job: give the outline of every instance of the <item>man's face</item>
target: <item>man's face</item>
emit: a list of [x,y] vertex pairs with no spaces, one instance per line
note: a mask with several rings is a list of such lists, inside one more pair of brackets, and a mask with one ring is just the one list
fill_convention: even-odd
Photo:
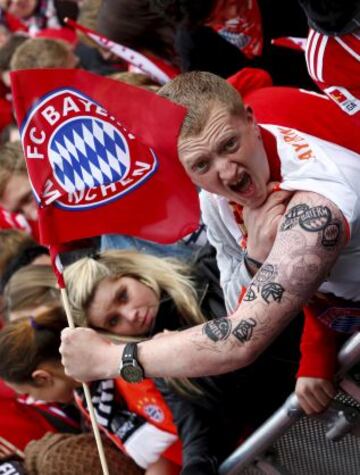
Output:
[[251,111],[247,110],[245,116],[241,117],[230,114],[225,106],[217,104],[210,111],[209,118],[202,132],[197,136],[179,140],[178,149],[180,161],[194,184],[208,191],[222,196],[241,205],[256,208],[264,202],[267,196],[267,184],[270,178],[270,172],[265,150],[261,138],[259,130],[253,119]]
[[18,174],[13,176],[8,180],[3,193],[0,199],[0,205],[4,207],[7,210],[13,212],[22,213],[28,220],[37,221],[37,206],[33,196],[30,183],[26,174]]

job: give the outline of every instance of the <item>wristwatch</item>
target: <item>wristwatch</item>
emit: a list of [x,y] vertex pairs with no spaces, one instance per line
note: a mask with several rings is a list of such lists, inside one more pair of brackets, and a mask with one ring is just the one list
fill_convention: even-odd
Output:
[[136,383],[142,381],[144,378],[144,371],[142,367],[137,360],[137,343],[133,342],[126,344],[124,349],[121,362],[120,373],[121,377],[127,382],[132,383]]

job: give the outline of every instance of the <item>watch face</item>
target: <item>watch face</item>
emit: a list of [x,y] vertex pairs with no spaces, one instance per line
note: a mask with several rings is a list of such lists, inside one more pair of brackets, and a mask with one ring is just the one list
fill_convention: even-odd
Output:
[[121,370],[121,375],[124,380],[131,383],[135,383],[139,382],[143,380],[143,372],[141,368],[139,367],[134,366],[130,364],[130,365],[123,366]]

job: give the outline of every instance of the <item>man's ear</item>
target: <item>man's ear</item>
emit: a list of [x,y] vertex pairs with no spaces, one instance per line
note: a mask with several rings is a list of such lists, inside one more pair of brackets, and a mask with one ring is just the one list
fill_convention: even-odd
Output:
[[44,369],[36,369],[32,374],[32,380],[33,378],[35,384],[39,387],[44,387],[51,386],[53,383],[53,375],[48,371]]
[[256,124],[256,123],[254,115],[252,108],[248,105],[247,106],[246,104],[245,109],[246,118],[250,125],[251,124]]

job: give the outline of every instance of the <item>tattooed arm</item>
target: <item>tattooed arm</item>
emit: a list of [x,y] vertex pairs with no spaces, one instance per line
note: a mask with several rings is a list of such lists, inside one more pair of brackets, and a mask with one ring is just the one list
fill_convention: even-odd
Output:
[[[224,373],[251,364],[298,312],[316,290],[329,272],[346,240],[345,222],[342,214],[334,204],[320,195],[308,192],[297,192],[290,201],[281,223],[272,249],[267,259],[253,279],[248,289],[243,302],[234,314],[227,318],[219,319],[156,340],[139,343],[139,359],[148,377],[193,377]],[[70,375],[80,380],[102,378],[116,375],[123,348],[110,346],[108,350],[98,341],[99,348],[94,356],[95,340],[91,343],[87,338],[75,337],[74,330],[66,330],[62,349],[64,362]],[[81,359],[77,354],[81,345],[84,349]],[[72,340],[72,345],[66,342]]]

